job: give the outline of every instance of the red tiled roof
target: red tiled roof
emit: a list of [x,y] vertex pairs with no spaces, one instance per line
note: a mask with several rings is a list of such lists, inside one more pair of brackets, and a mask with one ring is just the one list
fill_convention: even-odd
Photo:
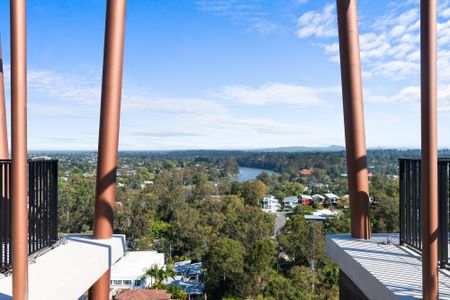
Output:
[[312,169],[303,169],[298,173],[303,176],[307,176],[312,174]]
[[115,299],[118,300],[170,300],[171,298],[171,294],[169,294],[165,291],[164,290],[152,289],[139,289],[135,290],[128,290],[119,294]]

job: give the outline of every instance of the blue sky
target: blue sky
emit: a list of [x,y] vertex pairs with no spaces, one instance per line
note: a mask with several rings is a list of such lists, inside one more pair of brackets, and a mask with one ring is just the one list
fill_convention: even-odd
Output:
[[[337,42],[337,31],[335,1],[308,0],[128,0],[120,146],[121,150],[202,149],[245,149],[301,145],[308,146],[344,145],[344,138]],[[106,1],[94,0],[28,0],[28,108],[29,150],[93,150],[97,148],[105,9]],[[359,0],[359,8],[367,147],[420,147],[419,77],[419,1]],[[449,0],[440,0],[438,34],[439,42],[438,69],[439,85],[439,147],[450,147],[450,6]],[[9,110],[9,1],[0,1],[0,29],[6,73],[7,105]]]

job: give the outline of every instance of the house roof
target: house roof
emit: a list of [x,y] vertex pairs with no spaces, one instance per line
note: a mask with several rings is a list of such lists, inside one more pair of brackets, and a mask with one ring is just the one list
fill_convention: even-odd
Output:
[[326,192],[325,197],[330,198],[340,198],[338,196],[332,193],[327,193]]
[[302,194],[301,197],[302,199],[306,199],[310,200],[314,199],[312,197],[308,195]]
[[311,169],[302,169],[300,172],[299,170],[299,174],[303,176],[306,176],[311,175],[313,170]]
[[200,275],[202,272],[202,262],[198,262],[198,263],[191,264],[189,269],[188,271],[188,275]]
[[283,202],[298,202],[298,198],[295,196],[288,196],[290,197],[285,197],[283,200]]
[[187,260],[183,261],[177,262],[173,265],[173,272],[174,270],[177,274],[186,273],[189,269],[191,265],[191,260]]
[[186,281],[186,282],[181,279],[177,279],[170,282],[169,285],[177,285],[187,293],[190,295],[200,295],[204,293],[204,284],[201,282]]
[[164,290],[152,289],[138,289],[134,290],[128,290],[119,294],[115,299],[120,300],[170,300],[171,298],[171,294],[169,294],[165,291]]
[[142,276],[146,271],[148,269],[155,265],[159,267],[164,267],[164,254],[153,251],[129,251],[117,262],[112,266],[111,271],[111,280],[123,279],[130,278],[138,278]]

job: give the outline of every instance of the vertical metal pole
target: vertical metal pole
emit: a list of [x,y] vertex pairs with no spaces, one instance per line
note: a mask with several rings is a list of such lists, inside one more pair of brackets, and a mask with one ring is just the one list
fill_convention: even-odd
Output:
[[369,198],[368,175],[366,157],[366,149],[361,75],[358,25],[357,6],[356,0],[337,0],[340,58],[345,130],[349,193],[350,201],[351,233],[354,238],[369,239],[371,233],[369,219]]
[[[122,75],[126,6],[126,0],[108,0],[107,5],[106,27],[104,53],[101,109],[99,138],[95,209],[94,230],[95,239],[107,239],[112,237],[113,229],[113,213],[115,198],[116,176],[118,148],[120,117],[120,108],[122,84]],[[110,269],[90,288],[90,299],[103,300],[109,299],[110,285]]]
[[423,242],[422,265],[423,299],[438,299],[438,193],[437,178],[438,174],[437,167],[437,92],[436,69],[436,0],[421,0],[420,40],[421,42],[421,136],[422,166],[421,179],[422,186]]
[[0,159],[9,159],[8,152],[8,142],[7,133],[6,114],[5,101],[4,78],[3,63],[2,54],[1,39],[0,42]]
[[405,182],[404,183],[405,178],[404,176],[405,162],[402,158],[399,161],[399,187],[400,191],[399,198],[399,206],[400,218],[399,225],[400,223],[399,237],[400,245],[403,245],[404,243],[405,234],[404,229],[405,220],[404,216],[405,202],[404,196]]
[[26,56],[26,0],[10,0],[11,18],[11,105],[12,159],[11,179],[12,183],[12,237],[13,281],[13,298],[16,300],[28,299],[28,254],[27,195],[27,107],[26,109],[27,95]]

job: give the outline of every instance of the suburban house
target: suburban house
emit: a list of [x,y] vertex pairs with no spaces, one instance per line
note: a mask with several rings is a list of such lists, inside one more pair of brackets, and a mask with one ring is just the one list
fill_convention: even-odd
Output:
[[164,268],[164,254],[153,251],[129,251],[118,261],[111,267],[111,277],[110,282],[113,295],[118,289],[137,289],[149,287],[154,283],[154,279],[149,277],[145,278],[146,271],[154,266],[160,268]]
[[189,260],[174,263],[173,270],[177,275],[167,280],[167,284],[172,285],[177,285],[188,294],[190,299],[195,299],[199,298],[203,299],[204,293],[204,274],[202,262],[192,263],[191,260]]
[[311,169],[303,169],[299,171],[299,174],[301,177],[304,176],[302,177],[306,176],[310,176],[312,174],[313,170]]
[[325,199],[325,197],[324,196],[319,194],[316,194],[312,196],[313,200],[314,201],[318,203],[322,203]]
[[303,194],[300,195],[300,200],[301,204],[306,205],[310,205],[312,202],[313,198],[311,196]]
[[336,205],[339,198],[338,196],[332,193],[328,193],[324,194],[325,198],[324,200],[324,204],[331,205]]
[[291,197],[285,197],[283,200],[284,208],[287,209],[294,208],[299,204],[298,197],[294,196],[289,196]]
[[263,198],[263,204],[262,209],[264,210],[262,211],[276,213],[274,212],[280,211],[281,207],[281,205],[278,200],[272,195],[268,195]]
[[310,221],[323,221],[330,217],[331,217],[339,213],[339,211],[333,211],[326,209],[322,209],[313,212],[312,215],[304,215],[305,220]]

